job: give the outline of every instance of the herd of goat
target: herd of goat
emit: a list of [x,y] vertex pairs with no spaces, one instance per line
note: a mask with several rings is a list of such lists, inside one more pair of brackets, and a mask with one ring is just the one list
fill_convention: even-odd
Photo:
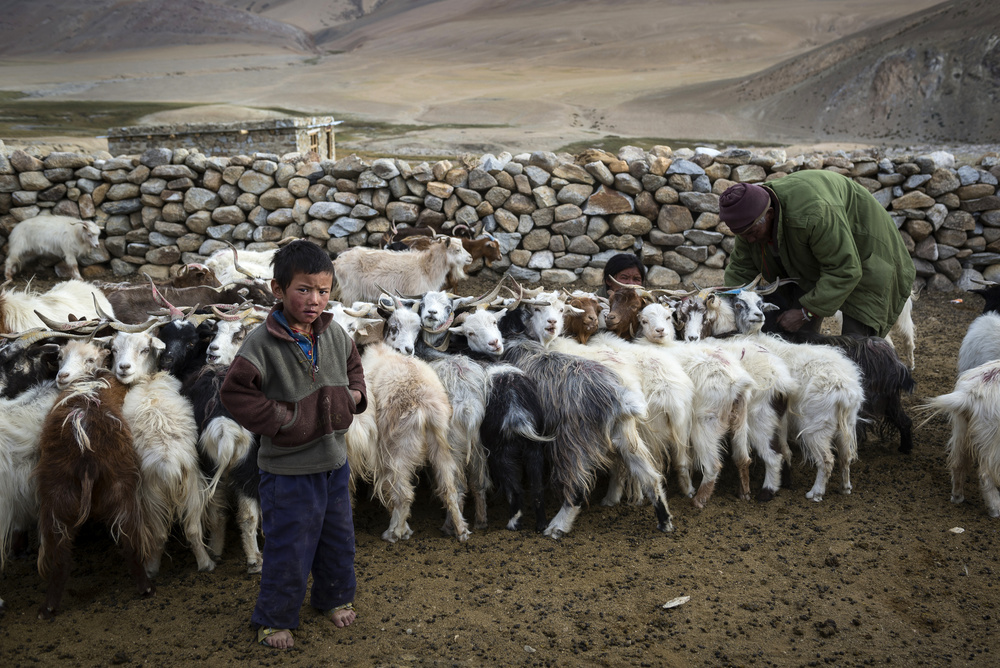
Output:
[[[762,333],[772,284],[678,292],[620,285],[607,300],[589,293],[528,290],[505,280],[481,297],[460,297],[440,289],[461,279],[473,255],[462,239],[442,236],[409,251],[351,248],[334,260],[337,301],[328,309],[359,345],[368,387],[368,406],[345,434],[354,484],[363,481],[392,516],[382,539],[392,542],[412,536],[408,521],[420,470],[426,468],[446,513],[442,530],[464,542],[471,536],[464,501],[473,498],[472,528],[487,527],[487,499],[494,490],[507,502],[506,528],[519,530],[528,511],[534,529],[556,539],[568,533],[603,471],[610,475],[603,504],[650,502],[658,531],[673,530],[666,492],[668,471],[696,508],[708,504],[728,454],[738,474],[738,498],[751,499],[750,464],[755,457],[765,469],[758,501],[774,498],[793,459],[791,444],[816,475],[806,497],[819,503],[839,463],[841,493],[851,493],[850,467],[867,427],[898,434],[901,453],[912,449],[912,422],[902,408],[901,395],[912,391],[914,336],[909,302],[889,341],[876,337],[778,336]],[[269,254],[232,250],[186,268],[168,285],[99,284],[70,279],[45,292],[0,288],[0,559],[27,549],[27,532],[38,527],[38,570],[50,583],[39,617],[55,615],[69,575],[73,539],[88,519],[103,522],[119,544],[142,596],[151,594],[171,527],[178,522],[201,571],[211,571],[223,549],[227,510],[234,507],[249,572],[260,571],[257,437],[235,422],[219,400],[220,386],[245,334],[264,320],[271,304]],[[1000,361],[1000,288],[985,288],[986,312],[970,329],[960,356],[961,374],[954,393],[931,400],[927,410],[947,411],[955,426],[948,449],[955,502],[962,501],[965,480],[976,463],[989,514],[1000,516]],[[546,493],[560,502],[555,517],[546,517]]]

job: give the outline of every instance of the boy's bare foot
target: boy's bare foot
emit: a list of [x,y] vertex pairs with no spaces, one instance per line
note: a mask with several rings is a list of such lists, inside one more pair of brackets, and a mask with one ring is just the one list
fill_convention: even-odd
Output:
[[351,625],[356,617],[356,611],[352,608],[342,608],[334,610],[331,614],[331,619],[338,628],[342,628]]
[[290,631],[286,629],[274,629],[267,627],[262,627],[258,632],[258,642],[263,645],[277,649],[290,649],[293,645],[293,637]]

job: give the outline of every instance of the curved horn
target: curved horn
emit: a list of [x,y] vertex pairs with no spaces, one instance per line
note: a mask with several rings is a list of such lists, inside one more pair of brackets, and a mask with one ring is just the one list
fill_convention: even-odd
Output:
[[226,241],[225,243],[232,249],[234,257],[233,264],[234,262],[234,269],[240,273],[254,280],[259,280],[259,277],[250,272],[240,265],[238,261],[238,249],[230,242]]
[[143,332],[155,326],[163,323],[160,317],[153,317],[143,323],[133,324],[124,323],[114,319],[111,320],[106,324],[114,330],[129,333],[134,333]]
[[242,319],[241,314],[234,309],[224,314],[215,304],[210,307],[213,313],[219,318],[226,321],[233,322],[238,321]]
[[34,310],[35,315],[51,330],[60,331],[72,331],[101,324],[101,320],[81,320],[69,322],[57,322],[49,318],[41,312]]
[[105,321],[110,321],[115,319],[113,316],[103,311],[96,297],[96,293],[91,295],[94,303],[95,311],[98,314],[99,318]]
[[353,317],[369,317],[370,313],[375,306],[374,304],[367,304],[365,309],[355,309],[344,306],[342,311],[347,315]]
[[503,286],[503,279],[501,279],[491,291],[471,301],[455,307],[456,312],[471,311],[476,309],[481,305],[491,303],[499,294]]
[[147,274],[145,274],[150,283],[154,299],[160,305],[168,309],[172,317],[177,318],[182,318],[183,314],[180,310],[163,297],[157,288],[151,277]]

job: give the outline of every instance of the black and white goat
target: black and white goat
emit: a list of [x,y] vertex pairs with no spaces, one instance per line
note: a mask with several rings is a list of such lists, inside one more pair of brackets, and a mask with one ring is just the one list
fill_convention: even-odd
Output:
[[601,363],[546,349],[545,344],[560,333],[563,322],[563,310],[552,301],[534,300],[530,302],[523,301],[506,315],[499,325],[505,341],[504,359],[522,369],[538,383],[546,415],[545,433],[555,436],[547,446],[551,466],[551,483],[562,502],[561,508],[545,530],[546,535],[558,538],[568,533],[596,480],[597,473],[613,465],[616,457],[620,459],[646,499],[652,502],[660,531],[671,531],[673,527],[666,499],[663,477],[656,467],[651,453],[639,434],[638,423],[647,411],[644,397],[626,389],[614,372]]

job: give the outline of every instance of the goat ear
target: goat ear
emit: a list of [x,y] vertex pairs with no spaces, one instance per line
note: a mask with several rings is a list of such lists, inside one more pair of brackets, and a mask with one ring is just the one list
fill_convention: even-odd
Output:
[[777,311],[781,308],[773,304],[767,302],[763,302],[761,306],[763,312],[768,313],[766,312]]
[[165,348],[165,344],[162,340],[157,337],[152,337],[151,341],[151,345],[154,350],[158,353],[162,352]]

